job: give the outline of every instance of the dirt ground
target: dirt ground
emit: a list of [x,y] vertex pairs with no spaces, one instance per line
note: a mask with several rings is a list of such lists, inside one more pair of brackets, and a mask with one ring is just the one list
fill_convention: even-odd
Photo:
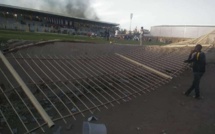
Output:
[[190,70],[185,71],[180,77],[174,79],[169,83],[159,88],[155,91],[137,98],[132,101],[123,104],[106,111],[104,111],[97,116],[100,118],[99,122],[105,123],[109,134],[215,134],[215,51],[214,49],[207,54],[207,70],[202,79],[200,86],[200,91],[203,98],[202,100],[197,100],[191,97],[193,96],[188,97],[183,95],[182,92],[188,88],[192,82],[192,71]]
[[[139,96],[131,101],[117,105],[111,107],[107,110],[103,110],[100,112],[95,112],[95,116],[99,119],[93,123],[102,123],[106,125],[108,134],[215,134],[215,48],[207,53],[207,70],[203,77],[201,81],[200,88],[200,92],[204,99],[198,100],[194,99],[192,95],[188,97],[182,94],[182,92],[188,89],[192,82],[192,70],[187,70],[180,75],[179,77],[175,78],[169,83],[151,92],[141,96]],[[70,123],[74,125],[70,131],[64,131],[63,133],[81,134],[83,120],[87,120],[87,116],[85,119],[76,121]]]
[[183,91],[187,89],[190,85],[192,81],[192,75],[190,71],[184,72],[181,77],[178,77],[168,84],[147,95],[145,95],[125,104],[123,104],[112,109],[104,112],[99,116],[101,122],[103,122],[107,125],[108,133],[113,134],[158,134],[162,133],[171,134],[215,134],[215,87],[214,83],[215,73],[215,65],[208,65],[208,71],[205,75],[202,80],[201,87],[201,93],[204,98],[201,100],[196,100],[191,97],[187,97],[181,94]]

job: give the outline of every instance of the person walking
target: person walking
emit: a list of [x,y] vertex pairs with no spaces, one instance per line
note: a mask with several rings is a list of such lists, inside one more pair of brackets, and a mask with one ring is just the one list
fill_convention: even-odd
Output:
[[143,45],[144,35],[144,28],[142,26],[140,30],[140,35],[139,39],[140,41],[140,45]]
[[205,53],[201,51],[202,47],[202,45],[198,44],[195,47],[195,49],[191,51],[191,52],[187,60],[183,61],[186,63],[192,63],[193,75],[193,81],[191,87],[184,93],[186,96],[190,96],[189,95],[195,88],[195,94],[194,98],[199,99],[200,99],[200,93],[199,88],[200,80],[205,72],[206,58]]

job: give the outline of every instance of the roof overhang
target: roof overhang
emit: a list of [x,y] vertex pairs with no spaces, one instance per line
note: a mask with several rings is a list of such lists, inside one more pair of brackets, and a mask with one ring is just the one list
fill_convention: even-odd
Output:
[[57,17],[63,19],[67,19],[72,20],[81,21],[89,23],[94,23],[103,25],[112,26],[117,26],[120,24],[115,23],[100,21],[87,19],[83,18],[73,17],[69,16],[56,13],[45,11],[33,9],[21,7],[14,6],[10,5],[0,4],[0,11],[10,12],[14,12],[24,14],[36,15],[41,16],[45,16],[47,15],[51,17]]

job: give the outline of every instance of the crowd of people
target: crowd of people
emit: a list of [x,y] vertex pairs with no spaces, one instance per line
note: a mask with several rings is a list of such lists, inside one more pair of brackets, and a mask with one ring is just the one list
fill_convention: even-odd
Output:
[[72,34],[81,35],[94,36],[98,36],[105,37],[107,33],[107,27],[110,34],[109,35],[112,33],[114,34],[114,29],[109,26],[103,25],[94,24],[87,22],[83,21],[65,20],[56,18],[44,17],[26,15],[20,14],[8,13],[0,12],[0,28],[5,29],[16,30],[34,32],[48,32],[53,33]]
[[111,37],[112,38],[113,38],[121,40],[132,40],[139,41],[143,43],[143,41],[148,41],[148,38],[144,38],[144,30],[142,26],[141,30],[135,33],[122,33],[119,29],[119,28],[114,26],[112,27],[107,27],[100,25],[92,24],[82,21],[84,22],[78,21],[80,22],[73,21],[59,20],[53,19],[55,18],[42,17],[26,15],[19,15],[11,13],[0,13],[0,28],[5,29],[18,30],[22,31],[37,32],[41,32],[58,33],[65,34],[80,35],[94,37],[102,37],[109,41]]

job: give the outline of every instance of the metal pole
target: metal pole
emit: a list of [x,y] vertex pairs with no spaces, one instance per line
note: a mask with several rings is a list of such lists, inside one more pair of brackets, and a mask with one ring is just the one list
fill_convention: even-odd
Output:
[[30,90],[26,85],[24,82],[12,66],[0,50],[0,57],[5,65],[8,69],[19,84],[22,88],[25,93],[28,97],[29,99],[35,107],[42,117],[47,123],[49,127],[55,126],[54,125],[54,123],[43,108],[35,97]]
[[130,33],[131,31],[131,26],[133,15],[133,13],[131,13],[130,16]]
[[131,31],[131,23],[132,19],[130,19],[130,33]]
[[172,78],[172,77],[165,74],[154,69],[142,64],[138,62],[128,58],[122,55],[115,53],[116,55],[122,58],[135,64],[145,68],[146,69],[159,75],[165,78],[173,79]]

